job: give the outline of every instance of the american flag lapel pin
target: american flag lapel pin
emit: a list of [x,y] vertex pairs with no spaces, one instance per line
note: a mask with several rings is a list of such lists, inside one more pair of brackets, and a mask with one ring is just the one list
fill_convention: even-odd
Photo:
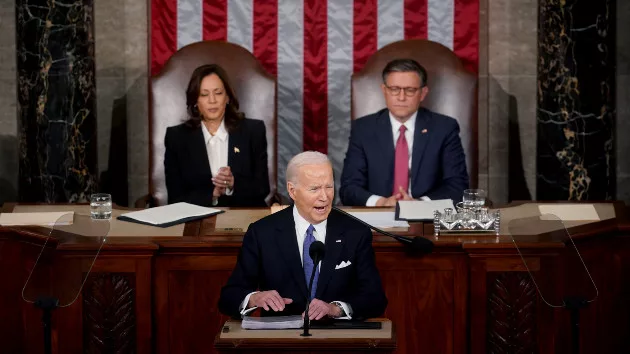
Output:
[[425,128],[426,129],[422,129],[421,133],[424,134],[428,132],[429,131]]
[[240,149],[238,147],[234,147],[234,152],[236,153],[240,153]]

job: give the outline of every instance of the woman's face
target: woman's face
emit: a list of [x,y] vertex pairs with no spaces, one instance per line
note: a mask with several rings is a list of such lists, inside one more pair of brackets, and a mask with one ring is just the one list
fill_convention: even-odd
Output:
[[217,74],[210,74],[202,79],[197,104],[200,114],[204,120],[220,120],[224,117],[226,106],[229,101],[229,99],[223,84],[223,83]]

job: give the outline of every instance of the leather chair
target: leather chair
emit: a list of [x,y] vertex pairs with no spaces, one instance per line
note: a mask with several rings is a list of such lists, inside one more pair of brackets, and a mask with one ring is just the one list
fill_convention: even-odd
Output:
[[[164,139],[167,127],[180,124],[187,119],[185,92],[192,73],[199,65],[214,63],[218,64],[226,70],[240,104],[240,110],[249,118],[259,119],[265,121],[267,141],[270,193],[266,200],[269,204],[277,193],[277,143],[276,134],[277,130],[276,107],[276,81],[262,66],[250,52],[237,45],[221,41],[204,41],[191,44],[180,49],[170,58],[160,73],[151,79],[150,92],[150,196],[149,203],[160,206],[167,204],[167,193],[164,170],[164,156],[165,152]],[[141,202],[136,206],[143,206]]]
[[416,39],[395,42],[383,47],[370,57],[362,70],[354,74],[351,81],[351,118],[355,119],[375,112],[386,107],[385,101],[380,86],[382,82],[382,70],[389,61],[399,58],[410,58],[419,62],[428,71],[428,82],[429,92],[422,105],[431,110],[455,118],[460,126],[460,135],[466,156],[467,167],[470,178],[470,188],[477,187],[478,155],[477,114],[477,77],[465,69],[461,61],[450,49],[436,42]]

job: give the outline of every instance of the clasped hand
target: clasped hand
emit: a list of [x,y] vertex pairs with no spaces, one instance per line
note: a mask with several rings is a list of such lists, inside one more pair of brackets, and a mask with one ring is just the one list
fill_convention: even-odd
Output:
[[[290,304],[294,301],[289,298],[282,298],[276,290],[271,290],[269,291],[264,291],[253,294],[249,297],[248,308],[255,307],[261,307],[267,311],[272,310],[276,312],[283,311],[286,305]],[[308,316],[310,320],[320,320],[326,316],[335,317],[340,317],[342,313],[340,308],[337,306],[318,299],[313,299],[310,304]],[[304,312],[301,316],[304,317]]]
[[380,207],[384,206],[388,207],[395,206],[398,200],[413,200],[405,190],[401,187],[399,187],[399,192],[387,198],[383,197],[379,198],[376,203],[376,206]]
[[227,189],[232,189],[234,185],[234,177],[229,166],[221,167],[218,172],[217,175],[212,178],[212,181],[214,185],[213,193],[213,197],[219,197],[225,194]]

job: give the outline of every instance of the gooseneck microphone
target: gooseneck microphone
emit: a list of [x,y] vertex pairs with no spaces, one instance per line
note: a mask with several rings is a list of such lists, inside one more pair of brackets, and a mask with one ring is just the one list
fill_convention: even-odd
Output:
[[412,238],[393,234],[373,226],[343,210],[333,206],[332,209],[333,209],[353,219],[375,231],[381,234],[395,239],[406,246],[410,248],[415,252],[428,254],[432,252],[434,246],[433,242],[427,239],[420,237],[416,236]]
[[312,336],[309,332],[310,327],[309,310],[310,303],[312,299],[311,294],[314,278],[318,264],[324,258],[325,252],[325,245],[320,241],[314,241],[309,248],[309,254],[313,262],[313,269],[311,274],[310,281],[308,287],[308,291],[306,308],[304,314],[304,330],[301,336]]

